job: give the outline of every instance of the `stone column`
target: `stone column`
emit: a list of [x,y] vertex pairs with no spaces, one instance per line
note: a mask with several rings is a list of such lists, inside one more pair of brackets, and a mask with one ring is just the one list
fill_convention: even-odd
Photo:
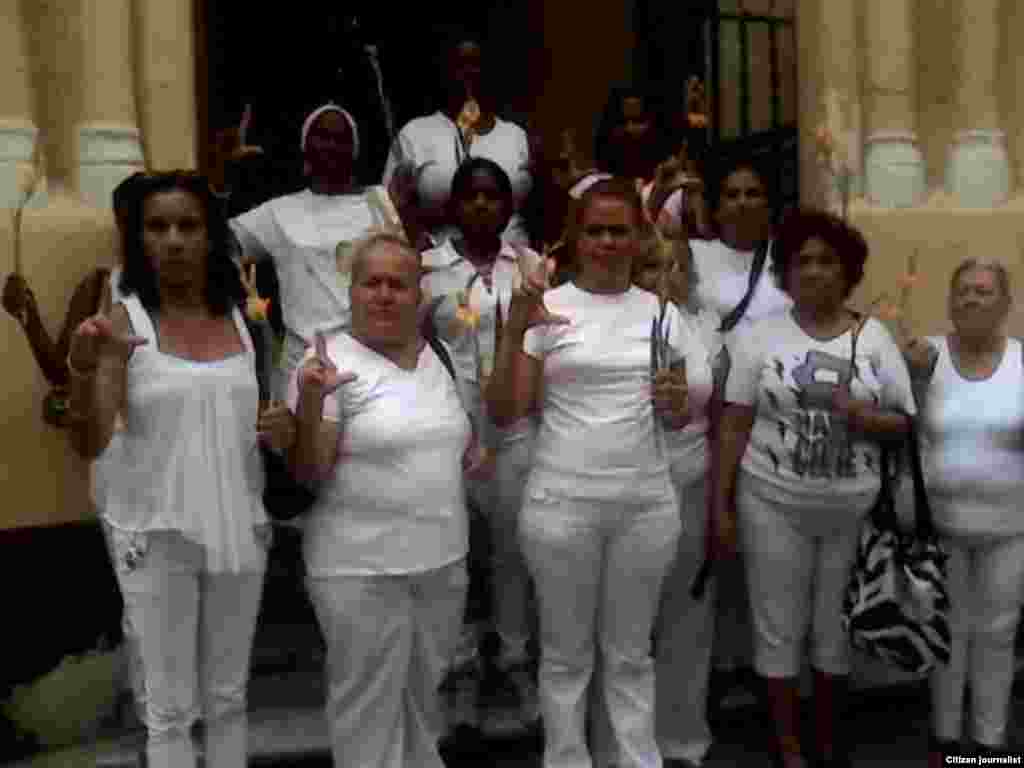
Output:
[[145,141],[147,165],[154,169],[195,168],[197,160],[196,49],[193,2],[169,2],[165,0],[134,0],[138,78],[139,121]]
[[[0,208],[13,208],[21,202],[20,183],[30,172],[29,164],[38,135],[32,116],[33,108],[30,75],[31,70],[27,48],[27,33],[22,16],[19,0],[0,0],[0,56]],[[38,194],[29,204],[37,205],[40,201]]]
[[962,128],[955,135],[946,171],[946,189],[958,197],[963,207],[982,208],[1000,205],[1008,199],[1010,191],[1010,173],[1006,132],[1002,130],[998,102],[997,73],[1000,36],[999,17],[1000,0],[960,0],[958,28],[960,32],[959,83],[957,94],[958,125]]
[[[862,108],[860,96],[861,71],[860,66],[861,47],[859,43],[855,4],[847,2],[826,2],[820,4],[819,44],[821,48],[823,75],[821,92],[818,98],[825,104],[824,123],[832,132],[837,156],[852,172],[850,193],[852,197],[863,192],[863,147]],[[831,207],[839,208],[842,201],[838,182],[834,179],[826,191]]]
[[120,181],[144,165],[135,98],[131,0],[81,0],[83,57],[80,84],[82,95],[81,121],[78,127],[79,151],[79,191],[84,201],[96,207],[107,208],[111,207],[111,193]]
[[911,207],[921,203],[926,192],[926,174],[923,156],[918,145],[914,96],[914,61],[911,28],[913,5],[912,0],[866,0],[863,7],[865,12],[868,127],[865,151],[866,191],[871,202],[884,207]]

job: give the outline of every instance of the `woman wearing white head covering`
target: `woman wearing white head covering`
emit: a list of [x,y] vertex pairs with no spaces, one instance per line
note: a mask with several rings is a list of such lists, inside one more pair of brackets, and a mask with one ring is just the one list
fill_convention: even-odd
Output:
[[[241,262],[249,263],[269,258],[273,261],[280,287],[281,310],[286,331],[279,376],[273,387],[275,399],[284,400],[285,386],[317,331],[330,332],[348,327],[350,320],[347,279],[337,271],[337,257],[373,230],[398,226],[397,214],[377,188],[358,189],[352,172],[360,151],[360,138],[356,121],[347,110],[330,102],[313,111],[303,122],[300,140],[309,187],[297,193],[277,197],[235,218],[230,222],[241,248]],[[228,155],[237,157],[247,151],[244,144],[245,117],[234,141],[220,148],[219,169],[222,173]]]

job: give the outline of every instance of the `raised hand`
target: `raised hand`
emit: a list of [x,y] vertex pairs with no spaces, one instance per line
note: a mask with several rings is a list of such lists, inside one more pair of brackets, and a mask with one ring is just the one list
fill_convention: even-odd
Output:
[[543,295],[551,286],[551,276],[555,272],[557,265],[554,259],[549,258],[546,251],[540,262],[532,269],[528,269],[523,258],[518,259],[519,279],[514,281],[509,316],[509,325],[518,325],[524,329],[540,325],[563,325],[571,323],[567,317],[551,313],[544,304]]
[[98,313],[82,322],[72,334],[70,345],[69,358],[70,367],[77,372],[87,374],[96,370],[102,357],[106,355],[113,355],[125,361],[135,348],[149,342],[143,337],[130,334],[118,334],[115,330],[110,316],[112,305],[109,281],[105,279]]
[[258,436],[261,441],[277,453],[284,453],[292,447],[297,433],[294,416],[284,402],[272,400],[261,412],[257,424]]
[[252,120],[252,106],[247,104],[238,125],[219,130],[215,134],[213,144],[213,158],[211,178],[220,179],[225,175],[227,166],[255,155],[264,154],[262,147],[246,143],[248,130]]
[[690,416],[688,406],[688,386],[685,368],[667,369],[656,372],[652,384],[652,400],[655,413],[670,427],[676,429],[680,428],[688,422]]
[[257,323],[265,322],[268,318],[270,300],[260,297],[258,292],[255,263],[251,263],[247,266],[239,265],[240,278],[246,293],[246,315],[250,321]]
[[910,338],[903,346],[902,351],[908,367],[912,375],[916,378],[925,377],[933,366],[936,357],[937,351],[931,343],[924,339],[918,338]]
[[315,354],[310,360],[306,361],[300,370],[298,380],[300,394],[322,398],[333,393],[341,386],[358,378],[356,374],[349,372],[341,373],[330,358],[326,348],[326,340],[322,332],[317,332],[315,336]]

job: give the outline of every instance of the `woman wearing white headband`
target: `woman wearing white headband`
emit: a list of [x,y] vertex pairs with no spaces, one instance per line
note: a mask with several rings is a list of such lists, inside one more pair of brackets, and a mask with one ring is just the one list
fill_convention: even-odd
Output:
[[[311,112],[302,125],[300,144],[309,186],[300,192],[277,197],[237,217],[229,222],[241,248],[241,262],[250,263],[271,258],[279,280],[281,309],[286,332],[279,374],[274,386],[274,399],[283,400],[285,387],[316,332],[329,332],[348,327],[350,320],[347,278],[339,274],[336,261],[373,230],[394,227],[394,210],[387,211],[381,195],[357,188],[353,170],[361,148],[357,123],[347,110],[330,102]],[[227,161],[260,150],[245,145],[244,136],[249,119],[248,111],[236,133],[227,132],[227,140],[221,140],[212,178],[223,185]]]

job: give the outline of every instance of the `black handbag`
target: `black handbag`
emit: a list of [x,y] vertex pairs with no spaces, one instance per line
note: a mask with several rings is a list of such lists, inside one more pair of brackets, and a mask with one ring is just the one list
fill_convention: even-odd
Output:
[[908,416],[910,430],[903,445],[909,465],[915,508],[915,527],[910,532],[901,529],[894,500],[892,469],[895,448],[882,443],[880,465],[881,487],[878,497],[862,527],[855,561],[843,602],[842,621],[854,648],[902,670],[922,675],[940,664],[947,664],[950,658],[949,601],[946,578],[948,556],[935,529],[925,488],[915,420]]

